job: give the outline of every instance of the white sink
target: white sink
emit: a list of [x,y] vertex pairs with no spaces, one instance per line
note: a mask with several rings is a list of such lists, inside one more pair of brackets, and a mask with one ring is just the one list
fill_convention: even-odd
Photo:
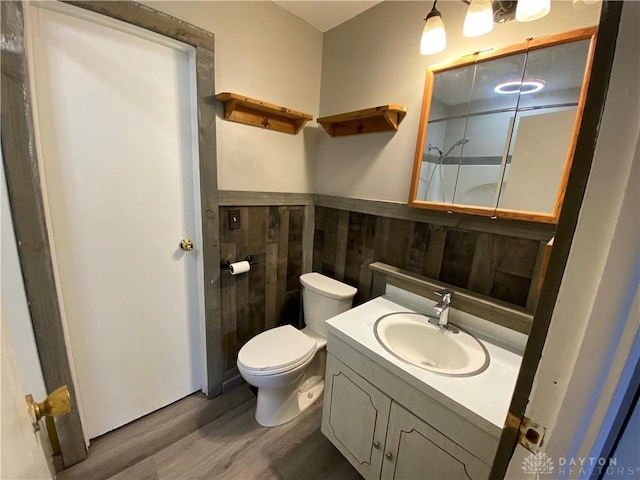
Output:
[[471,376],[483,372],[489,365],[490,359],[487,350],[477,338],[462,330],[456,333],[428,323],[429,317],[412,312],[388,314],[379,318],[374,325],[374,332],[377,340],[390,354],[403,361],[423,369],[436,373],[449,376]]

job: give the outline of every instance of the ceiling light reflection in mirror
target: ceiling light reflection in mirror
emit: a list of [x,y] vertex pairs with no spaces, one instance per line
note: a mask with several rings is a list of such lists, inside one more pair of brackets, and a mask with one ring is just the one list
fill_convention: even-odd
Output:
[[499,83],[494,89],[494,92],[500,94],[519,94],[523,95],[537,92],[543,89],[545,84],[544,80],[536,79],[525,79],[523,80],[512,80]]

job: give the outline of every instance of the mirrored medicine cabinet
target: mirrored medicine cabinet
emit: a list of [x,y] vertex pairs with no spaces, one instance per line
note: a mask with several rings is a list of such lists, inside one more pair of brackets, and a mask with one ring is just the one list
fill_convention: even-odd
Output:
[[557,224],[580,125],[590,73],[595,40],[596,26],[535,39],[499,50],[475,54],[444,64],[428,68],[410,192],[409,205],[413,207]]

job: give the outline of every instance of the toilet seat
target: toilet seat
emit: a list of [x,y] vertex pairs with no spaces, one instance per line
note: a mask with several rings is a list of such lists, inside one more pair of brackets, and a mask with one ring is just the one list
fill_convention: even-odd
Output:
[[316,341],[306,335],[290,325],[286,325],[268,330],[259,334],[247,342],[240,350],[238,356],[238,366],[243,368],[249,375],[274,375],[291,370],[311,360],[316,352]]

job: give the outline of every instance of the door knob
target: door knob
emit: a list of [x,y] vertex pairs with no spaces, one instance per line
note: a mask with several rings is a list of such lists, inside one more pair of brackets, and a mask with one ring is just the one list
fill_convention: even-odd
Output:
[[26,395],[26,401],[29,413],[31,418],[34,431],[39,431],[39,420],[44,416],[56,416],[71,413],[71,408],[70,393],[66,385],[57,389],[46,397],[44,401],[40,403],[35,402],[31,394]]
[[392,460],[393,458],[393,454],[391,452],[387,452],[385,455],[385,456],[388,460]]
[[181,240],[180,244],[180,248],[185,251],[189,251],[193,250],[193,243],[190,239],[186,238],[185,238]]

